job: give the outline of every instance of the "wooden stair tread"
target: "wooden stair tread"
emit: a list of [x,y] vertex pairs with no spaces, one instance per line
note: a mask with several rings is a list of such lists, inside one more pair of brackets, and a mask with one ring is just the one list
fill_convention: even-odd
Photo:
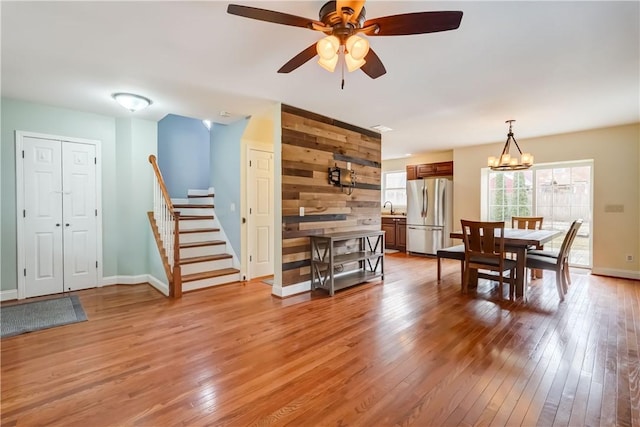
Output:
[[228,275],[232,274],[239,273],[239,270],[234,268],[226,268],[222,269],[204,272],[185,275],[182,276],[182,282],[188,282],[198,280],[206,279]]
[[219,254],[203,256],[194,257],[186,258],[180,258],[180,265],[202,262],[213,261],[232,258],[232,254],[222,253],[224,254]]
[[174,204],[173,207],[176,208],[182,209],[191,208],[214,208],[214,204]]
[[203,216],[195,215],[181,215],[180,218],[181,222],[183,220],[210,220],[214,218],[213,215],[201,215]]
[[213,198],[214,196],[214,194],[210,194],[206,195],[188,195],[187,198],[206,198],[210,197]]
[[212,232],[218,232],[221,230],[218,228],[197,228],[199,229],[181,230],[178,232],[181,234],[197,233]]
[[212,241],[206,241],[198,242],[184,243],[180,244],[179,248],[191,248],[195,247],[208,246],[221,245],[226,243],[225,241],[221,240],[214,240]]

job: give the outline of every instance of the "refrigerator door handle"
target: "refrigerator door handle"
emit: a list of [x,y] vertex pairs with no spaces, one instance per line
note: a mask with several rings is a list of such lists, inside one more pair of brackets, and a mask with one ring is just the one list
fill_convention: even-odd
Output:
[[422,216],[423,218],[426,217],[427,213],[426,194],[427,194],[426,185],[425,187],[424,182],[423,180],[422,195]]
[[425,216],[427,216],[429,211],[429,193],[427,188],[425,185],[425,197],[424,195],[425,203]]

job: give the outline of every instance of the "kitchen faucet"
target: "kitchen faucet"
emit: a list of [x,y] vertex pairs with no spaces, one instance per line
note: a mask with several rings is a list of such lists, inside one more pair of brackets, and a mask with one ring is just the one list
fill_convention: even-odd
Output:
[[387,203],[390,204],[391,208],[390,213],[392,216],[394,213],[394,211],[392,202],[388,201],[385,201],[383,207],[384,208],[386,207]]

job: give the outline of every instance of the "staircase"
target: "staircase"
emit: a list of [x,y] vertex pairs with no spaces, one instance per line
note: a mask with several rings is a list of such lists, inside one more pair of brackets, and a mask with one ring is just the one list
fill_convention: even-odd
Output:
[[213,194],[208,194],[208,191],[195,191],[191,190],[187,199],[172,199],[174,210],[180,213],[179,218],[179,263],[181,267],[182,289],[185,292],[233,282],[240,280],[239,270],[234,267],[234,256],[228,252],[228,243],[214,214]]

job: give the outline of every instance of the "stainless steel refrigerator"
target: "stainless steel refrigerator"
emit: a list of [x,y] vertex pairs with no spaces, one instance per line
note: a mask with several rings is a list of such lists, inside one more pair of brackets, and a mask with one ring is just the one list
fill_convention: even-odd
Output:
[[449,236],[452,230],[452,181],[444,178],[426,178],[407,181],[407,252],[435,255],[439,248],[451,246],[451,240]]

